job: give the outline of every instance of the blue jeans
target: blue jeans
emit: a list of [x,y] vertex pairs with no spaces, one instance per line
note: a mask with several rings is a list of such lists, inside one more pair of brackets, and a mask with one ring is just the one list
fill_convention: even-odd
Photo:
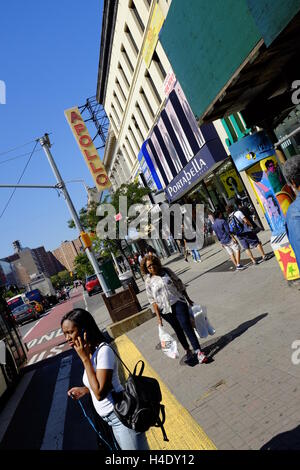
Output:
[[162,318],[170,324],[174,330],[180,343],[185,350],[189,350],[189,345],[186,338],[185,334],[186,334],[194,350],[201,349],[193,328],[191,324],[188,306],[186,302],[178,301],[172,307],[172,313],[161,314]]
[[113,410],[108,416],[102,416],[102,419],[107,422],[109,426],[111,426],[115,438],[121,449],[122,450],[149,450],[149,449],[145,433],[138,433],[131,429],[124,426],[118,418]]
[[193,249],[191,250],[193,258],[196,261],[201,260],[201,257],[199,251],[197,249]]

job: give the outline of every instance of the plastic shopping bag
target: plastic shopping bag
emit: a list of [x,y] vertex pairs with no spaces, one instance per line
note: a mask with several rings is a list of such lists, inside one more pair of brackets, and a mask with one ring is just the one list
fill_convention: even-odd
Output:
[[201,338],[205,338],[209,335],[213,335],[215,334],[215,330],[210,323],[207,316],[207,309],[205,306],[197,305],[193,305],[193,306],[189,308],[190,314],[192,318],[194,321],[194,326],[196,333]]
[[169,357],[173,359],[178,358],[179,356],[176,340],[166,331],[165,331],[161,325],[159,325],[159,337],[162,351]]

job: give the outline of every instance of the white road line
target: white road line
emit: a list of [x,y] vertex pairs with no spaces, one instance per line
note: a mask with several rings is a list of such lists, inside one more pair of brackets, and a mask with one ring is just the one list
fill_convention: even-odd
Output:
[[14,393],[3,410],[0,415],[0,441],[2,440],[10,423],[12,419],[16,409],[24,394],[35,372],[36,371],[32,371],[26,374],[21,380]]
[[24,340],[29,334],[38,324],[41,320],[40,318],[35,324],[23,337]]
[[83,297],[85,305],[86,310],[88,311],[88,307],[85,294],[83,292]]
[[71,367],[72,365],[72,355],[61,359],[60,367],[53,396],[52,402],[42,443],[40,450],[62,450],[64,431],[64,427],[67,405],[68,396],[67,393],[69,387]]

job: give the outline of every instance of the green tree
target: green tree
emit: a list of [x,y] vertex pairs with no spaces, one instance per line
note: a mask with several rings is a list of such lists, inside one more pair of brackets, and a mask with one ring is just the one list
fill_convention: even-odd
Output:
[[[127,196],[127,204],[128,208],[135,204],[143,204],[147,202],[147,196],[152,191],[148,188],[142,187],[136,182],[121,185],[116,191],[105,198],[103,203],[111,203],[117,214],[120,212],[119,207],[119,196]],[[97,255],[105,258],[111,256],[111,252],[117,255],[121,253],[126,257],[125,253],[122,247],[121,241],[118,237],[118,230],[119,222],[116,222],[117,240],[101,240],[95,235],[93,242],[93,248]],[[79,217],[81,225],[85,231],[95,233],[97,225],[101,218],[96,214],[99,204],[93,202],[79,211]],[[83,258],[79,258],[79,272],[75,262],[75,267],[78,277],[82,279],[82,274],[85,273],[89,274],[85,267],[86,265],[90,266],[87,256],[84,262]],[[75,228],[74,220],[69,220],[68,223],[69,228]],[[81,266],[83,263],[83,268],[81,271]],[[128,223],[132,220],[129,218]]]
[[77,274],[77,278],[82,280],[83,281],[85,280],[86,276],[90,275],[94,273],[94,271],[85,253],[79,253],[81,254],[77,255],[74,261],[74,266]]
[[58,275],[51,276],[51,281],[55,289],[59,289],[58,290],[64,287],[69,284],[71,284],[73,283],[73,279],[70,274],[67,270],[64,270],[57,274]]
[[10,298],[11,298],[18,294],[16,294],[10,290],[9,290],[5,292],[5,298],[9,299]]

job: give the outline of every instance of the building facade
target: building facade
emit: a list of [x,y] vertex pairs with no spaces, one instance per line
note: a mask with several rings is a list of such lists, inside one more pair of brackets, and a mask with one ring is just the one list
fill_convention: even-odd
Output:
[[65,269],[71,272],[74,270],[74,260],[78,254],[82,253],[82,242],[78,239],[71,241],[66,241],[62,243],[58,248],[52,251],[53,256],[58,260],[61,265],[65,267]]
[[[199,130],[195,115],[173,70],[172,65],[160,41],[160,30],[166,21],[171,2],[155,2],[140,0],[134,2],[120,1],[116,2],[106,1],[104,6],[97,93],[97,100],[103,104],[111,123],[103,160],[113,186],[113,190],[117,189],[120,185],[135,178],[139,172],[143,172],[149,187],[154,191],[164,189],[167,201],[173,202],[193,193],[193,200],[203,203],[213,212],[217,207],[224,207],[237,197],[248,201],[253,200],[258,218],[266,228],[267,223],[248,181],[239,175],[230,156],[228,146],[240,136],[247,134],[248,130],[242,117],[238,112],[223,119],[218,119]],[[200,159],[202,167],[200,172],[199,165]]]
[[106,167],[114,189],[125,183],[134,179],[141,170],[138,157],[141,147],[148,135],[163,104],[164,98],[164,81],[170,68],[169,62],[158,39],[150,66],[147,67],[144,57],[148,47],[147,40],[150,25],[155,8],[159,8],[159,16],[165,18],[170,2],[163,0],[156,2],[149,0],[105,0],[104,5],[98,79],[97,86],[97,99],[104,107],[110,121],[110,128],[103,161]]
[[[300,131],[299,108],[299,82],[297,78],[297,67],[300,57],[300,0],[292,0],[287,2],[263,0],[257,1],[248,0],[219,2],[208,2],[192,0],[187,3],[179,0],[173,0],[168,15],[161,30],[160,39],[175,72],[183,87],[199,126],[221,118],[228,134],[228,144],[234,165],[253,199],[259,206],[267,227],[271,229],[271,245],[286,279],[291,281],[300,277],[299,270],[285,230],[285,214],[294,197],[282,174],[281,166],[287,158],[293,158],[298,148]],[[239,129],[236,142],[230,139],[232,129],[227,119],[237,114],[241,113],[248,130],[244,132]]]
[[17,283],[14,271],[12,265],[6,261],[0,260],[0,287],[4,286],[8,287]]

